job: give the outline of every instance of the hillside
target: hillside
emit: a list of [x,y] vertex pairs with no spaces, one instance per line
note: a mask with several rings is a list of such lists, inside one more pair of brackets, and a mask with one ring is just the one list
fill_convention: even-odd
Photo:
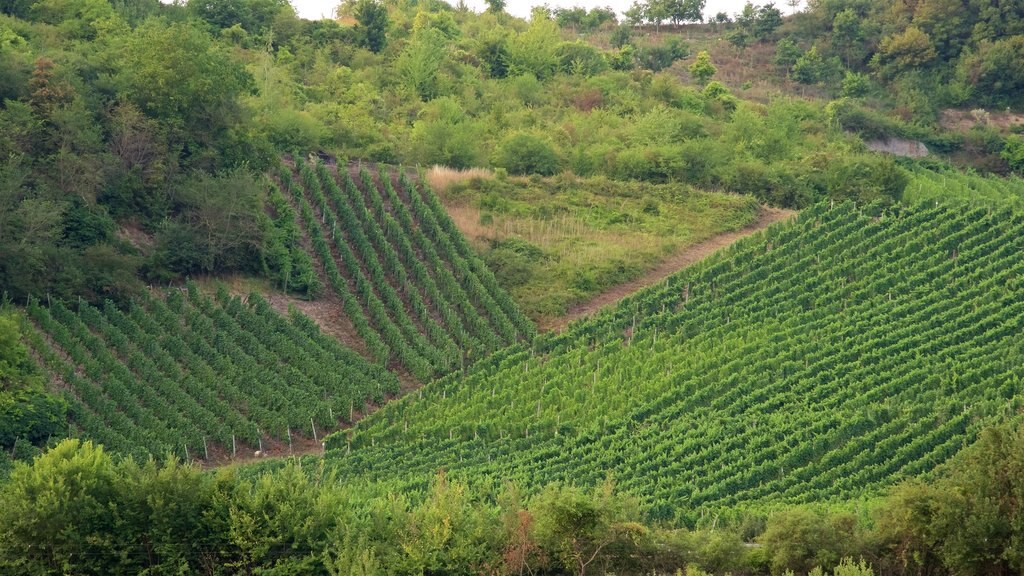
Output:
[[190,285],[186,293],[173,289],[166,294],[147,297],[122,310],[109,302],[99,309],[81,301],[72,309],[57,300],[47,307],[34,300],[27,308],[26,338],[52,385],[68,405],[68,435],[94,440],[119,453],[147,457],[215,460],[251,456],[253,451],[282,455],[306,450],[306,441],[353,419],[354,412],[399,391],[395,376],[324,335],[311,320],[295,312],[289,319],[273,311],[264,299],[253,293],[246,304],[222,291],[214,301]]
[[652,518],[692,521],[700,509],[848,499],[874,494],[902,478],[925,474],[967,445],[983,425],[1016,415],[1020,407],[1021,299],[1021,221],[1015,212],[955,204],[931,204],[873,217],[847,204],[806,209],[792,224],[777,225],[587,321],[572,325],[564,335],[538,338],[532,345],[513,347],[459,375],[438,381],[328,440],[328,461],[342,478],[391,478],[416,486],[438,468],[471,481],[498,477],[533,487],[556,481],[588,485],[612,474],[620,487],[641,499]]
[[[336,170],[324,164],[299,162],[293,171],[283,167],[278,177],[291,200],[311,251],[347,317],[374,360],[402,367],[422,381],[452,370],[501,347],[532,336],[536,330],[459,233],[436,197],[425,186],[413,184],[403,172],[382,171],[375,179],[367,170],[354,168],[359,186],[347,169]],[[280,192],[272,191],[270,200],[280,202]]]
[[335,19],[302,20],[289,0],[6,0],[0,3],[0,573],[378,576],[711,576],[1008,576],[1024,573],[1024,13],[1020,0],[826,0],[745,6],[737,14],[708,14],[705,0],[637,0],[624,10],[543,5],[521,20],[495,0],[482,12],[440,0],[344,0]]

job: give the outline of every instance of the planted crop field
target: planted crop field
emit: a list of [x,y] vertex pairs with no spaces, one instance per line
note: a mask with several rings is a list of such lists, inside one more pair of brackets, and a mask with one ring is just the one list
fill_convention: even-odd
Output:
[[507,345],[533,336],[535,329],[483,262],[474,254],[437,199],[423,184],[415,184],[403,173],[395,177],[385,170],[375,175],[364,169],[354,169],[356,180],[345,168],[336,171],[321,163],[300,161],[294,170],[282,167],[279,177],[283,193],[273,189],[270,195],[288,194],[328,283],[373,359],[395,368],[403,368],[422,381],[450,372]]
[[691,523],[702,510],[856,498],[878,492],[902,478],[927,473],[972,441],[981,426],[1018,416],[1024,403],[1024,218],[1011,211],[987,206],[931,202],[877,217],[862,214],[850,204],[811,207],[789,224],[776,225],[588,320],[571,325],[567,332],[515,345],[396,402],[328,440],[328,460],[343,480],[367,476],[420,486],[438,469],[469,480],[514,481],[528,489],[556,481],[595,485],[612,474],[619,487],[641,498],[650,517]]
[[953,200],[965,200],[1010,205],[1018,209],[1024,208],[1024,179],[1014,176],[1003,178],[953,171],[938,172],[922,168],[911,171],[912,178],[903,195],[908,201],[915,202]]
[[296,313],[289,318],[276,313],[259,295],[251,295],[246,303],[221,291],[215,299],[203,295],[191,283],[186,291],[170,290],[165,297],[149,297],[122,310],[109,303],[99,308],[83,303],[73,306],[54,301],[48,308],[33,300],[25,309],[32,326],[27,339],[37,358],[69,404],[71,434],[99,441],[116,452],[145,456],[209,459],[213,454],[232,455],[244,444],[252,451],[272,440],[284,447],[336,427],[369,402],[379,402],[399,389],[397,377],[321,333],[313,321]]

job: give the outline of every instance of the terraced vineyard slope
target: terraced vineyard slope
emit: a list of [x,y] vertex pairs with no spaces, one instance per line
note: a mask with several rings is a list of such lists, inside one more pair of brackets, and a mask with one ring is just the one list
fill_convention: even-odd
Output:
[[981,426],[1018,415],[1024,403],[1024,218],[1006,209],[932,202],[873,218],[847,204],[811,208],[789,223],[774,226],[590,319],[570,326],[566,333],[511,347],[461,373],[437,381],[361,421],[355,429],[330,436],[328,459],[343,480],[362,476],[417,486],[441,468],[451,476],[490,481],[513,480],[528,488],[555,481],[593,485],[612,473],[619,486],[641,498],[652,518],[692,522],[701,510],[854,498],[883,489],[900,478],[928,472],[970,443]]
[[[314,254],[323,269],[329,288],[338,296],[345,313],[374,359],[394,368],[404,368],[422,381],[451,371],[517,341],[531,338],[536,330],[454,226],[438,199],[423,184],[415,184],[403,173],[394,179],[387,171],[374,176],[364,169],[357,171],[358,181],[345,169],[337,171],[321,163],[300,161],[295,169],[281,167],[279,182],[294,206]],[[272,201],[281,191],[271,190]]]
[[245,444],[251,451],[273,441],[286,453],[291,445],[348,420],[368,402],[379,402],[399,389],[397,377],[321,333],[313,321],[296,313],[287,318],[275,312],[263,298],[252,294],[246,303],[221,291],[215,300],[201,295],[191,283],[186,293],[171,289],[164,298],[151,297],[122,310],[109,303],[100,309],[83,303],[72,307],[56,301],[48,308],[33,300],[27,308],[30,347],[70,406],[70,433],[100,442],[112,450],[144,457],[173,455],[183,459],[213,459],[217,454],[231,456]]
[[917,167],[911,173],[911,179],[904,193],[905,198],[912,202],[955,200],[964,200],[1009,205],[1019,209],[1024,208],[1024,179],[1014,176],[1004,178],[978,175],[952,170],[940,172]]

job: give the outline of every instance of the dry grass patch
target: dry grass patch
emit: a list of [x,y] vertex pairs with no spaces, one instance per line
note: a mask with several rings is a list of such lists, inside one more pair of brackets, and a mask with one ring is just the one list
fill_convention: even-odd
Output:
[[452,185],[466,182],[476,179],[488,179],[493,178],[493,174],[490,170],[483,168],[476,168],[460,169],[437,165],[433,165],[425,174],[425,180],[432,190],[440,194],[449,189]]

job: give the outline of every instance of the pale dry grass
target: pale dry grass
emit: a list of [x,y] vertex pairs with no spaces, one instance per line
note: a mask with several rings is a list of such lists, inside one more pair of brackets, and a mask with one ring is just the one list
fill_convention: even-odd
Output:
[[489,169],[479,168],[457,169],[439,165],[434,165],[425,173],[425,179],[434,192],[440,194],[447,190],[451,185],[475,179],[488,179],[493,178],[493,174]]
[[[599,247],[615,246],[626,252],[664,249],[673,242],[643,233],[624,233],[620,231],[608,231],[596,229],[581,219],[568,214],[556,218],[542,219],[531,217],[513,217],[496,214],[488,224],[481,222],[482,211],[474,206],[463,204],[455,205],[451,204],[447,206],[450,216],[460,231],[474,244],[482,248],[494,243],[513,237],[521,238],[546,251],[557,253],[561,258],[568,257],[579,262],[580,255]],[[566,244],[575,245],[569,248]]]

